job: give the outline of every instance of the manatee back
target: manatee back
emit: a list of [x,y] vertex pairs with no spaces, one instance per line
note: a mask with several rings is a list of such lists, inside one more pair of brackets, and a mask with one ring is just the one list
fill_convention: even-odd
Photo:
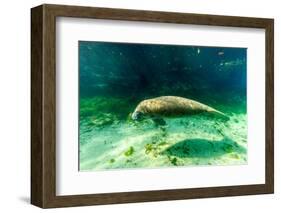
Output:
[[157,98],[145,100],[141,104],[145,113],[153,115],[166,116],[171,116],[169,117],[178,116],[196,114],[207,110],[207,106],[198,102],[188,99],[180,97],[170,96],[162,96]]

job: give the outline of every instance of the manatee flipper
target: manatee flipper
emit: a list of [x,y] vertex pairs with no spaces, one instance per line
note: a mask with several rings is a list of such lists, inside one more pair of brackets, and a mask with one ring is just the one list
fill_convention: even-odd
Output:
[[165,120],[163,118],[159,117],[153,117],[151,118],[156,126],[165,126],[166,124]]

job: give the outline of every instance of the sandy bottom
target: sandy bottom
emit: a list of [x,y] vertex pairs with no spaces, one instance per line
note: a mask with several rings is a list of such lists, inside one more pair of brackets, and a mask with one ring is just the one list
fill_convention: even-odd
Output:
[[161,126],[157,125],[150,119],[144,120],[140,122],[136,122],[129,120],[120,120],[116,119],[109,114],[105,114],[106,118],[103,118],[102,123],[97,119],[90,117],[80,120],[80,171],[100,170],[130,168],[153,168],[183,166],[209,165],[235,165],[247,163],[247,118],[245,113],[231,113],[229,121],[224,121],[214,118],[201,115],[169,119],[165,119],[167,125]]

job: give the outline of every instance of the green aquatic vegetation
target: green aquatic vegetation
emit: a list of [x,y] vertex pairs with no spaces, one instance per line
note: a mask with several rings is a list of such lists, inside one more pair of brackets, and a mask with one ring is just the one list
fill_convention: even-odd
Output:
[[88,116],[99,116],[100,114],[109,113],[111,114],[119,120],[126,120],[128,116],[129,112],[131,112],[135,104],[134,102],[130,100],[125,98],[107,97],[95,96],[97,97],[89,98],[81,98],[79,103],[80,105],[80,119],[82,119]]
[[230,157],[234,159],[240,159],[239,155],[235,153],[236,154],[231,154]]
[[172,164],[176,166],[177,164],[177,158],[173,158],[171,162]]
[[83,134],[82,132],[81,135],[87,133],[91,132],[93,130],[91,128],[87,127],[86,126],[83,130]]
[[166,128],[162,127],[161,126],[160,130],[161,131],[156,134],[151,138],[152,142],[152,144],[158,144],[164,142],[165,142],[166,138],[168,134]]
[[97,127],[103,127],[114,124],[117,119],[116,118],[114,115],[107,113],[102,113],[104,114],[100,114],[96,116],[92,117],[92,125],[93,125]]
[[113,163],[115,162],[115,159],[109,159],[111,160],[108,162]]
[[128,157],[132,155],[133,155],[133,154],[135,151],[133,147],[131,145],[130,148],[126,151],[124,153],[125,156]]
[[80,119],[81,119],[85,117],[90,116],[94,114],[93,109],[90,107],[84,107],[82,108],[81,106],[79,111]]
[[166,141],[162,141],[159,143],[155,142],[157,141],[152,141],[151,143],[147,143],[144,148],[145,148],[145,154],[152,154],[155,158],[158,157],[158,156],[161,152],[162,147],[168,144]]
[[154,158],[158,157],[159,151],[158,152],[159,146],[157,144],[153,143],[149,143],[145,145],[145,154],[152,154],[152,156],[156,157]]
[[132,120],[134,119],[131,119],[127,120],[127,122],[128,123],[133,126],[139,128],[150,126],[151,126],[152,122],[150,119],[145,119],[137,121]]
[[168,158],[171,164],[175,166],[179,165],[178,164],[178,159],[176,157],[172,157],[168,156]]
[[145,154],[149,154],[154,148],[155,147],[151,144],[149,143],[145,145]]
[[163,146],[169,144],[165,141],[161,142],[157,145],[159,146]]
[[134,122],[134,120],[132,118],[132,113],[129,113],[126,119],[126,122],[130,124],[133,124]]

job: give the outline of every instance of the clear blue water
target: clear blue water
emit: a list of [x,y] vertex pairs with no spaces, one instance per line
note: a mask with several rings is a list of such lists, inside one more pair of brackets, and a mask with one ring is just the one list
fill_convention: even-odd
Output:
[[[79,115],[80,120],[79,137],[80,171],[132,168],[147,168],[179,166],[247,164],[247,146],[246,75],[247,48],[208,47],[118,43],[79,41],[79,92],[80,96]],[[158,123],[149,118],[134,121],[131,116],[137,105],[143,100],[167,95],[188,98],[202,103],[222,112],[228,116],[229,120],[221,120],[220,118],[201,114],[182,116],[172,118],[163,116],[164,123]]]

